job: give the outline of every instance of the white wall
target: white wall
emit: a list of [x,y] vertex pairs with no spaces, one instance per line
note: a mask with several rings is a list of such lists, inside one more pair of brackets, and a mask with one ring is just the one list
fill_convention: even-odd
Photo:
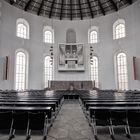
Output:
[[[42,32],[45,25],[53,25],[55,38],[54,51],[54,80],[90,80],[89,50],[90,45],[88,45],[88,30],[91,25],[99,27],[99,43],[93,46],[94,50],[97,55],[99,59],[99,82],[101,89],[115,89],[116,87],[115,79],[114,62],[114,56],[118,51],[123,50],[127,54],[128,58],[128,65],[129,85],[129,89],[140,89],[140,81],[136,80],[133,80],[133,65],[132,61],[133,56],[140,58],[140,43],[139,39],[140,33],[140,10],[139,1],[130,6],[120,11],[119,17],[125,19],[126,23],[126,37],[120,40],[120,47],[118,44],[118,40],[113,40],[112,30],[113,24],[118,18],[117,13],[110,14],[103,17],[97,18],[92,20],[74,21],[66,21],[52,20],[41,17],[24,12],[2,1],[2,9],[1,7],[2,15],[0,18],[0,61],[6,56],[10,56],[9,75],[8,81],[3,80],[2,75],[2,63],[0,63],[0,89],[14,89],[14,74],[15,56],[15,52],[18,48],[22,48],[29,52],[29,80],[28,89],[41,89],[44,87],[43,80],[43,59],[45,55],[50,55],[49,50],[50,44],[43,44],[43,36]],[[76,31],[77,39],[77,43],[85,43],[85,61],[86,67],[85,72],[58,72],[57,63],[58,43],[66,43],[66,31],[68,28],[72,28]],[[25,18],[29,22],[30,28],[30,40],[24,40],[16,37],[16,22],[17,18]]]
[[3,72],[2,68],[3,66],[2,65],[3,61],[2,63],[2,58],[1,55],[2,57],[1,52],[1,45],[2,47],[1,42],[2,28],[1,20],[2,12],[2,3],[0,1],[0,87],[1,89],[2,81],[2,70]]

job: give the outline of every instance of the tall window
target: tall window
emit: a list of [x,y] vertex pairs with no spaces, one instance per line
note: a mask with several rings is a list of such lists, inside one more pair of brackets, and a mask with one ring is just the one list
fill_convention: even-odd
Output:
[[91,31],[90,34],[90,43],[97,43],[98,42],[97,37],[97,31]]
[[44,75],[45,83],[45,87],[49,87],[50,85],[49,86],[49,81],[53,80],[52,79],[53,68],[52,65],[52,60],[50,56],[46,56],[44,62]]
[[45,26],[43,32],[43,36],[45,44],[46,43],[54,43],[54,36],[53,29],[49,26]]
[[99,87],[99,83],[98,72],[98,58],[96,56],[92,56],[94,57],[91,59],[91,79],[94,83],[95,81],[95,87],[99,88],[97,87]]
[[29,26],[28,22],[24,19],[18,19],[17,22],[17,33],[16,31],[17,37],[18,37],[26,39],[29,39]]
[[93,26],[89,29],[88,34],[88,42],[93,44],[94,43],[98,43],[99,42],[98,37],[98,27],[94,26]]
[[126,36],[125,27],[125,21],[122,19],[120,19],[116,21],[113,26],[113,30],[114,34],[113,32],[114,36],[114,39],[117,39],[122,38]]
[[52,43],[52,32],[50,31],[45,31],[44,35],[45,33],[44,37],[46,37],[44,39],[45,43]]
[[127,90],[128,88],[128,82],[127,67],[127,58],[125,53],[119,53],[117,56],[117,66],[118,80],[118,86],[119,90]]
[[24,90],[28,87],[26,87],[27,82],[26,84],[27,78],[27,54],[22,51],[18,51],[16,54],[16,71],[15,82],[15,86],[16,90]]

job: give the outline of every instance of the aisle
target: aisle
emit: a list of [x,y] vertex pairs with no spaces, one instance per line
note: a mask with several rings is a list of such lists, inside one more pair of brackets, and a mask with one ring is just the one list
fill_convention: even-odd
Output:
[[63,105],[61,110],[54,123],[53,126],[50,130],[48,135],[49,135],[47,140],[94,140],[93,134],[91,130],[91,126],[90,128],[86,119],[78,102],[79,101],[66,101]]

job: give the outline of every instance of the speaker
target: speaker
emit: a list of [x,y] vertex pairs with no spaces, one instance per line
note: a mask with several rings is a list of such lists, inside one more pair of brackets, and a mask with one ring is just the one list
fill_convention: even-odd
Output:
[[140,80],[140,58],[134,57],[133,58],[133,66],[134,76],[134,80]]
[[133,57],[133,66],[134,76],[134,80],[136,80],[137,79],[136,74],[136,57]]
[[7,80],[8,80],[9,66],[9,57],[7,55],[4,59],[4,69],[3,76],[4,78],[2,79]]

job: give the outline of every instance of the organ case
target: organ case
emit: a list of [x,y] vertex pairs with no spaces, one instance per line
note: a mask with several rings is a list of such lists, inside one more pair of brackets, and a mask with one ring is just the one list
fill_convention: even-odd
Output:
[[58,65],[58,70],[61,71],[83,71],[85,70],[84,65],[84,46],[83,44],[71,43],[67,44],[69,43],[65,44],[59,44],[59,48],[58,46],[59,49],[58,62],[59,60]]

